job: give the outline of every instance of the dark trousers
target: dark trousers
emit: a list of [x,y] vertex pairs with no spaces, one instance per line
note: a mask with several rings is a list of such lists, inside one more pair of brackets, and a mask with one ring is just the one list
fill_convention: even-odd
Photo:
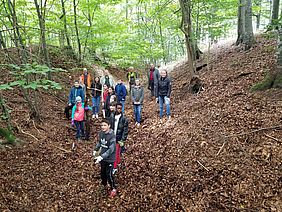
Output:
[[154,95],[154,80],[149,80],[149,85],[151,92],[151,97],[155,96]]
[[83,136],[84,136],[84,130],[83,121],[74,121],[74,123],[76,127],[76,138],[79,139]]
[[73,103],[70,107],[69,104],[65,109],[64,113],[65,113],[67,119],[69,120],[71,118],[70,115],[70,109],[71,111],[74,105]]
[[111,163],[104,161],[102,161],[100,162],[101,166],[101,173],[102,185],[106,186],[108,181],[112,191],[113,188],[114,189],[116,189],[116,187],[113,174],[113,163]]

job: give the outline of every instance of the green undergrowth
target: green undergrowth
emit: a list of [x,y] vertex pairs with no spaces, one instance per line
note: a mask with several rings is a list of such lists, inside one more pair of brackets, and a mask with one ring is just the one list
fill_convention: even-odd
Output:
[[19,142],[11,131],[7,130],[9,129],[0,128],[0,137],[4,138],[6,140],[2,140],[0,143],[1,146],[1,144],[4,145],[2,144],[6,145],[8,144],[9,145],[17,145]]

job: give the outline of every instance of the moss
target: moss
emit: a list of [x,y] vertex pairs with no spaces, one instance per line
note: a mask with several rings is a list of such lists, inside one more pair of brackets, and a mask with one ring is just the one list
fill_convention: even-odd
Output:
[[16,138],[11,131],[7,130],[9,129],[0,128],[0,136],[4,137],[6,140],[8,144],[12,144],[12,145],[16,144]]
[[275,78],[274,76],[268,73],[267,73],[264,79],[260,82],[252,86],[251,89],[252,92],[264,90],[266,90],[272,87],[274,82]]
[[277,74],[274,81],[273,86],[275,88],[282,88],[282,72],[281,72]]

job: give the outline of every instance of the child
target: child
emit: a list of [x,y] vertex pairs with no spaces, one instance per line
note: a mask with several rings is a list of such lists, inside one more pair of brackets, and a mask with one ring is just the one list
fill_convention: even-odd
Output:
[[122,110],[122,103],[117,103],[116,106],[116,110],[115,115],[110,117],[110,122],[114,131],[114,133],[116,137],[116,156],[114,164],[114,168],[113,172],[114,174],[117,170],[117,166],[121,163],[121,152],[124,151],[124,142],[126,141],[128,134],[128,121],[125,115],[123,115]]
[[[84,136],[84,129],[83,125],[84,117],[84,103],[82,103],[82,98],[79,96],[77,96],[76,99],[76,103],[72,109],[72,126],[75,125],[76,127],[76,137],[77,141],[80,141],[82,136]],[[73,151],[75,149],[77,145],[75,141],[72,146]]]
[[108,118],[110,117],[110,105],[111,103],[116,101],[116,95],[115,95],[113,87],[109,87],[108,91],[108,95],[104,105],[105,113],[105,117]]
[[132,89],[131,92],[131,98],[133,105],[134,112],[135,118],[135,124],[138,128],[140,125],[141,117],[141,113],[142,107],[144,96],[144,89],[140,84],[140,80],[138,79],[136,79],[135,84]]
[[105,115],[105,104],[108,94],[108,87],[105,83],[103,86],[102,97],[102,106],[103,110],[102,108],[103,118],[107,117]]
[[[99,137],[98,142],[95,147],[93,153],[94,159],[97,161],[94,163],[100,163],[101,165],[101,173],[102,185],[104,186],[104,190],[107,190],[106,185],[107,187],[107,182],[109,183],[111,190],[111,191],[109,196],[113,198],[117,194],[116,187],[113,174],[113,167],[115,158],[116,150],[116,141],[114,133],[112,129],[110,129],[110,124],[109,120],[103,119],[101,123],[101,132],[99,133]],[[98,157],[97,155],[98,151],[100,152]]]

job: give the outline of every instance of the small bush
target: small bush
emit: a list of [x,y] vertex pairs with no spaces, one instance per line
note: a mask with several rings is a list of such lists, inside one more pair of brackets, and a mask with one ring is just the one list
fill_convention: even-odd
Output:
[[0,136],[4,137],[6,140],[8,144],[12,144],[12,145],[16,144],[16,138],[11,131],[7,130],[9,129],[0,128]]

